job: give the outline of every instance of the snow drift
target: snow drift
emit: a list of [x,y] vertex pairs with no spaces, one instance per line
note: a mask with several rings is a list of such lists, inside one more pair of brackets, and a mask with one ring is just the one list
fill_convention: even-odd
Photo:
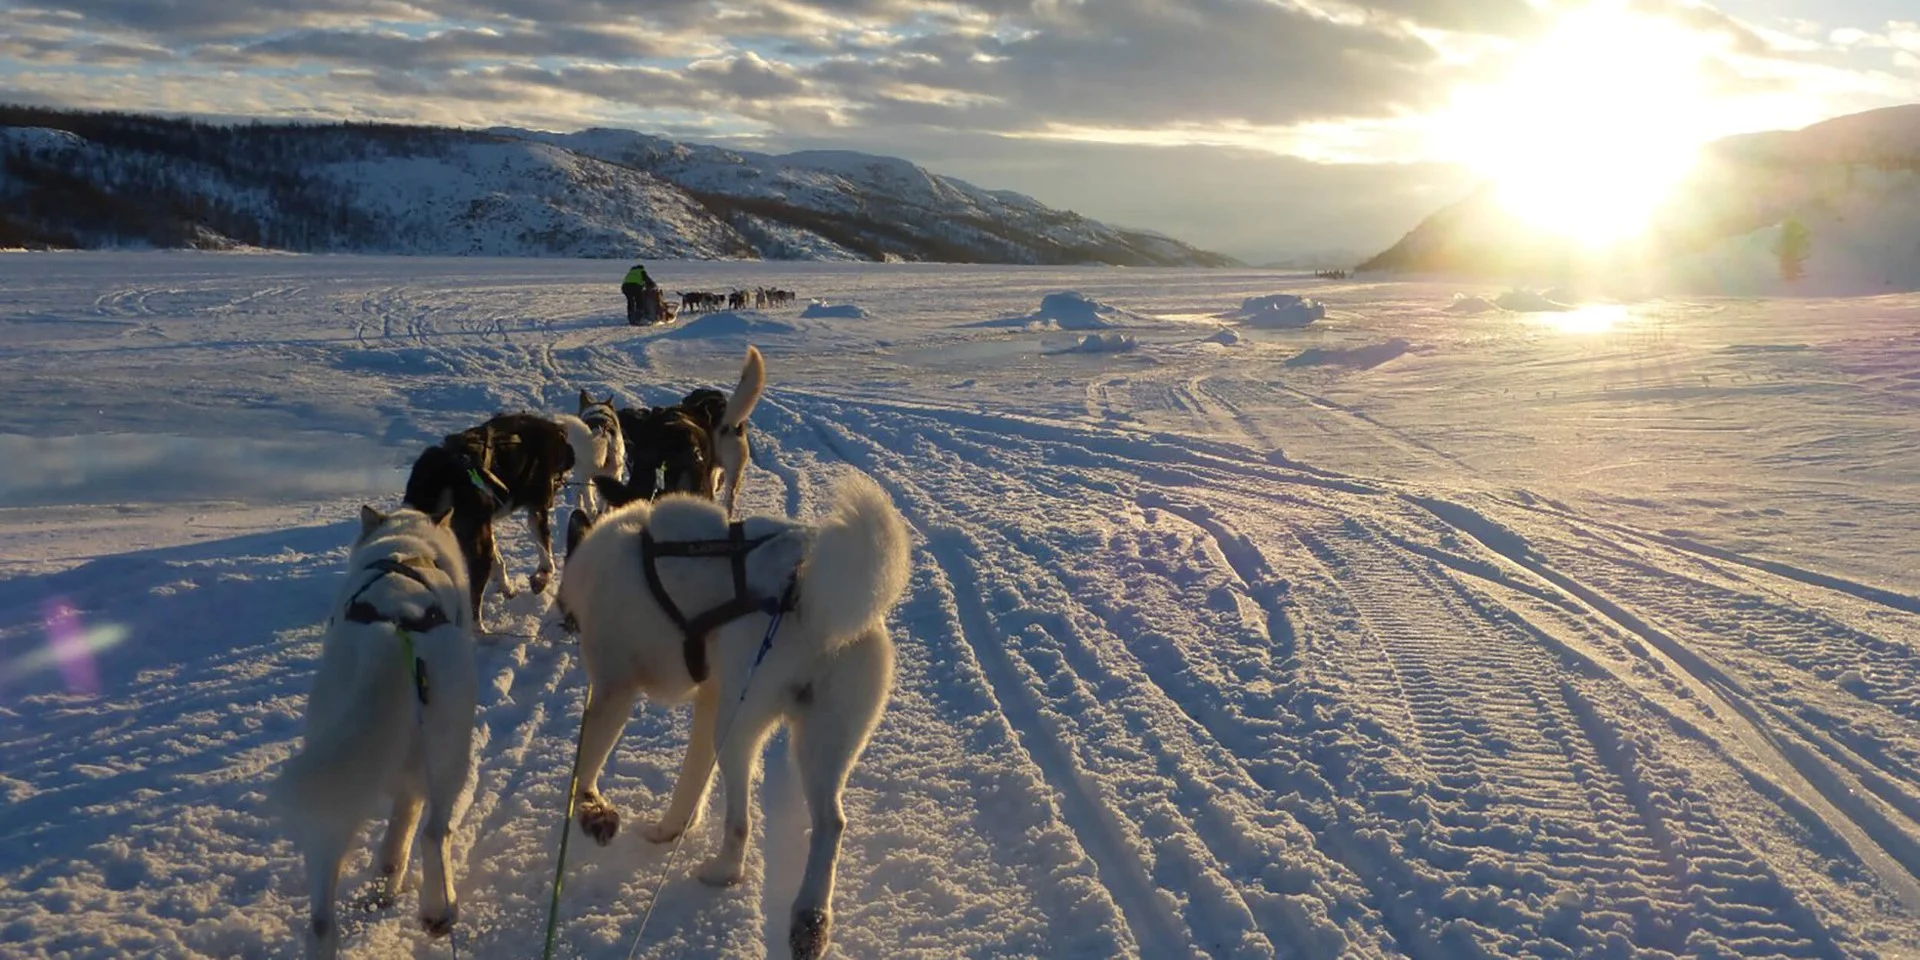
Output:
[[1127,352],[1133,351],[1137,346],[1137,340],[1132,336],[1118,332],[1107,334],[1089,334],[1070,347],[1049,351],[1050,354],[1080,353],[1085,354]]
[[1238,309],[1221,315],[1225,319],[1237,320],[1250,326],[1269,329],[1298,329],[1324,318],[1326,313],[1325,305],[1319,301],[1285,293],[1246,298]]
[[1452,302],[1445,308],[1446,312],[1463,315],[1476,315],[1501,309],[1498,305],[1484,297],[1456,294]]
[[987,321],[966,325],[978,328],[1010,327],[1015,328],[1052,328],[1070,331],[1090,331],[1103,330],[1146,319],[1139,315],[1089,297],[1076,291],[1063,291],[1044,295],[1037,311],[1030,314]]
[[865,308],[852,304],[830,304],[817,299],[810,302],[801,314],[801,318],[812,319],[837,318],[842,319],[866,319],[869,315]]
[[1494,304],[1502,309],[1518,312],[1556,312],[1576,309],[1572,305],[1554,300],[1544,294],[1529,290],[1516,288],[1503,293],[1494,300]]
[[1403,355],[1410,349],[1410,342],[1402,338],[1393,338],[1383,342],[1348,348],[1309,348],[1290,358],[1283,365],[1287,367],[1323,366],[1335,366],[1353,369],[1371,369]]

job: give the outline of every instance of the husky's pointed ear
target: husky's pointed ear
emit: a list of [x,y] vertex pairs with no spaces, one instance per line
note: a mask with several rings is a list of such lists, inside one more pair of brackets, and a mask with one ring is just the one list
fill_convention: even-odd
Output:
[[593,405],[593,401],[586,390],[580,389],[578,396],[578,400],[579,412],[585,412],[589,407]]
[[357,539],[364,540],[386,520],[386,516],[382,514],[370,504],[363,504],[360,514],[361,529]]

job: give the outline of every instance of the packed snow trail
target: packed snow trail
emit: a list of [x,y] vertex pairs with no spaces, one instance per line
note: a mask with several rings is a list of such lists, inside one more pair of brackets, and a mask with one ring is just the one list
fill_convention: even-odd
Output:
[[[894,699],[848,786],[833,954],[846,957],[1902,956],[1919,954],[1920,614],[1911,583],[1860,575],[1811,544],[1785,555],[1749,535],[1650,525],[1625,496],[1521,482],[1495,434],[1468,443],[1395,405],[1399,378],[1435,384],[1447,373],[1420,351],[1375,370],[1278,382],[1264,365],[1312,332],[1263,332],[1257,356],[1198,349],[1177,304],[1238,302],[1277,281],[1225,274],[1002,274],[988,298],[979,271],[684,265],[699,286],[766,273],[806,294],[859,299],[873,315],[801,326],[792,312],[642,333],[608,321],[585,270],[399,261],[129,257],[104,281],[85,259],[1,295],[0,362],[16,455],[0,473],[0,640],[9,663],[42,646],[49,601],[71,604],[87,627],[130,626],[134,639],[99,656],[100,694],[71,693],[55,673],[13,678],[0,691],[0,939],[10,956],[294,957],[306,903],[292,849],[261,810],[265,778],[294,746],[324,614],[360,501],[391,502],[417,447],[503,407],[570,410],[576,389],[652,403],[731,378],[750,338],[768,352],[770,388],[755,414],[743,510],[807,516],[821,509],[827,469],[851,463],[888,489],[915,530],[915,578],[891,622],[900,653]],[[456,846],[463,957],[537,956],[584,683],[576,646],[542,635],[547,597],[488,601],[473,787]],[[690,875],[717,840],[712,809],[677,860],[627,830],[609,847],[572,843],[559,933],[562,957],[626,958],[657,882],[661,900],[636,956],[780,957],[805,851],[805,812],[780,736],[769,749],[746,884],[717,892]],[[1135,354],[1059,361],[1028,334],[965,326],[980,317],[1017,317],[1068,280],[1146,317]],[[639,707],[601,784],[632,823],[663,806],[685,745],[686,712]],[[350,915],[349,956],[441,955],[411,921],[412,894],[391,910]],[[1403,310],[1419,287],[1350,285],[1325,294],[1336,310]],[[516,520],[500,534],[512,575],[523,581],[533,556]],[[347,864],[349,899],[371,876],[364,847]],[[1781,502],[1782,480],[1755,473],[1756,502]],[[1481,367],[1462,363],[1452,374],[1468,399]]]

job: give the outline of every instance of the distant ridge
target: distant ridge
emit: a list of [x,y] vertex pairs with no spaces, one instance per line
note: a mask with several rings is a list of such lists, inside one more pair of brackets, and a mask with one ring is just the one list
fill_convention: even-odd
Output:
[[927,171],[905,160],[839,151],[811,151],[778,157],[686,144],[624,130],[594,129],[566,135],[504,128],[483,131],[390,124],[216,124],[143,115],[0,106],[0,246],[266,248],[313,252],[634,258],[945,261],[982,263],[1228,266],[1237,261],[1154,233],[1116,228],[1008,191],[991,191]]

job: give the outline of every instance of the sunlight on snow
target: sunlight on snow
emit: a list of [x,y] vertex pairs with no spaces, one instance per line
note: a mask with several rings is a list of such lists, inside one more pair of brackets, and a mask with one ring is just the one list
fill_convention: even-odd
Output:
[[1615,304],[1594,304],[1562,312],[1545,312],[1527,315],[1529,321],[1561,333],[1580,335],[1612,332],[1632,320],[1632,314],[1626,306]]

